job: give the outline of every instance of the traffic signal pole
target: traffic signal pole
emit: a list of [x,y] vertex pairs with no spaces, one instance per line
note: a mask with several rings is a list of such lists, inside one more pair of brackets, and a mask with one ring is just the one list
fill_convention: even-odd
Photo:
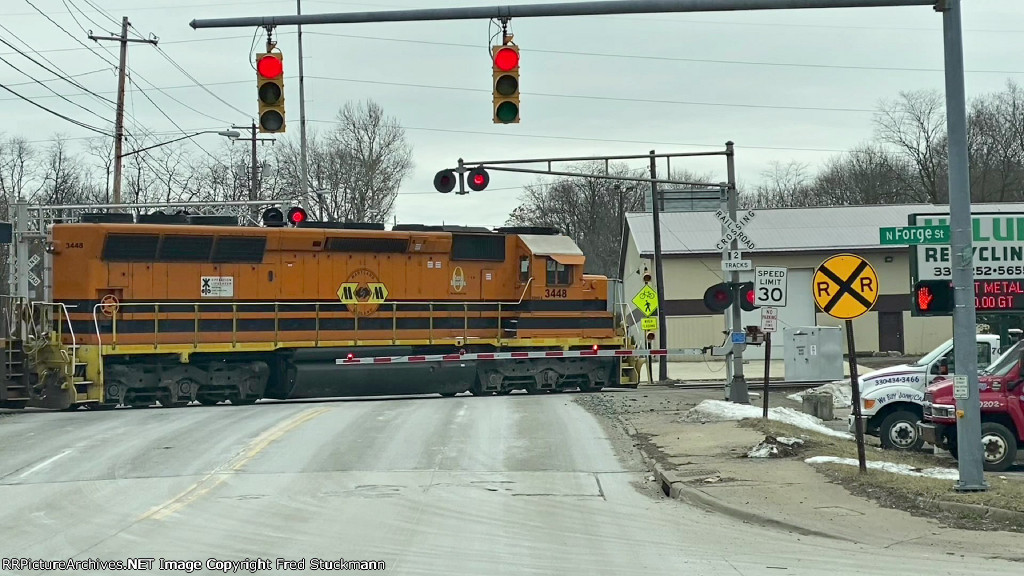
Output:
[[[310,191],[307,160],[307,140],[304,83],[304,65],[302,35],[302,28],[300,24],[297,28],[298,56],[300,120],[300,171],[302,187],[302,195],[301,202],[303,206],[308,208],[307,203],[307,196]],[[296,9],[297,15],[301,15],[301,0],[296,0]]]
[[954,396],[957,407],[957,432],[959,480],[955,487],[959,491],[983,491],[988,489],[983,472],[983,452],[976,347],[976,316],[972,248],[972,224],[962,37],[961,14],[961,0],[941,0],[936,7],[943,15],[948,145],[948,174],[951,236],[950,249],[954,297],[953,324],[955,372]]
[[129,42],[144,43],[154,45],[158,44],[156,39],[134,39],[128,38],[128,28],[130,24],[127,16],[123,16],[120,35],[115,37],[89,35],[88,38],[95,41],[103,40],[120,42],[120,50],[118,74],[118,89],[115,118],[113,204],[121,204],[121,182],[122,178],[124,122],[123,123],[126,74],[127,46]]

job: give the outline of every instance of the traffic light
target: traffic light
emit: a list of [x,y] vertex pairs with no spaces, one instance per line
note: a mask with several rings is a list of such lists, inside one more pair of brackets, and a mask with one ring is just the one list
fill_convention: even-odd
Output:
[[443,193],[449,193],[453,191],[455,187],[457,178],[453,170],[442,170],[437,173],[434,178],[434,186],[437,191]]
[[915,314],[923,316],[936,316],[951,315],[954,308],[954,293],[951,281],[947,280],[922,280],[915,284],[913,296],[913,305]]
[[478,167],[469,171],[468,184],[471,190],[476,191],[483,191],[489,183],[489,175],[482,167]]
[[261,53],[256,55],[257,84],[259,107],[259,132],[264,133],[278,133],[285,132],[285,104],[283,64],[283,55],[279,52],[273,53]]
[[519,108],[519,67],[520,55],[519,48],[513,44],[492,46],[492,52],[493,70],[492,74],[493,88],[493,122],[497,124],[520,123]]
[[740,297],[739,299],[742,311],[752,311],[757,309],[760,307],[755,305],[755,299],[754,282],[744,282],[740,284]]
[[728,283],[720,283],[712,286],[707,289],[704,295],[704,306],[713,312],[722,312],[733,304],[733,292]]

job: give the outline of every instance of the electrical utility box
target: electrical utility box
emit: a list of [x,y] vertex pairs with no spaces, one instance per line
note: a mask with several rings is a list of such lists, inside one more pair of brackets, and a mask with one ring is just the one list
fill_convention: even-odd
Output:
[[814,326],[812,327],[786,327],[784,333],[785,380],[792,382],[827,382],[844,379],[843,362],[843,338],[842,329],[838,327]]

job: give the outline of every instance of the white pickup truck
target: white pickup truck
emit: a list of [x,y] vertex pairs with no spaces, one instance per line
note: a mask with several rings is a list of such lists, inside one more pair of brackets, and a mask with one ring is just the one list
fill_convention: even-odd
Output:
[[[861,399],[861,411],[865,433],[879,437],[883,448],[907,451],[920,449],[923,443],[916,426],[922,418],[925,389],[935,377],[954,373],[953,342],[951,338],[914,363],[888,367],[859,376]],[[991,334],[977,334],[978,356],[977,362],[979,369],[988,366],[1000,356],[1003,348],[999,336]],[[854,432],[854,415],[849,416],[849,431]]]

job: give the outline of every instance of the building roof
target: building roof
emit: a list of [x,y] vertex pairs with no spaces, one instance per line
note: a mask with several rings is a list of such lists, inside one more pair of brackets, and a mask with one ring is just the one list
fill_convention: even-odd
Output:
[[[744,231],[757,248],[750,252],[810,252],[839,249],[862,250],[890,248],[879,245],[879,227],[907,226],[909,214],[922,213],[948,214],[948,205],[907,204],[903,205],[881,205],[763,209],[755,210],[756,217],[745,226]],[[715,247],[722,235],[721,225],[713,212],[675,212],[660,214],[662,255],[688,255],[720,253]],[[626,216],[625,234],[632,238],[641,255],[648,256],[654,252],[653,223],[651,213],[631,213]],[[1024,203],[972,204],[972,213],[997,212],[1024,212]],[[622,248],[624,257],[626,245],[624,241]]]

